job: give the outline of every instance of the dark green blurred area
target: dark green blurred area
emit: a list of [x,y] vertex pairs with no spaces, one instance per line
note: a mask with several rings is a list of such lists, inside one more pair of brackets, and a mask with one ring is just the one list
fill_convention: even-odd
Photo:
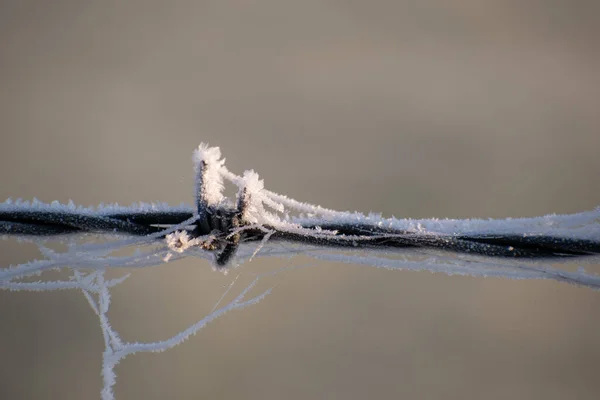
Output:
[[[89,204],[143,201],[191,202],[193,183],[191,152],[201,141],[220,146],[232,172],[255,168],[269,189],[327,207],[407,217],[512,217],[583,211],[599,205],[600,129],[600,3],[589,1],[308,1],[213,1],[209,2],[97,1],[1,1],[0,10],[0,200],[9,197]],[[140,271],[115,290],[110,318],[126,340],[156,340],[168,337],[204,316],[234,277],[242,272],[238,289],[257,272],[284,266],[314,264],[273,279],[275,292],[257,306],[225,316],[180,347],[163,354],[131,356],[118,366],[117,399],[209,398],[238,399],[372,398],[477,399],[597,399],[600,393],[596,371],[600,360],[600,293],[556,283],[464,278],[321,263],[299,257],[279,260],[256,259],[226,276],[212,272],[205,261],[190,259]],[[98,324],[81,293],[0,293],[0,399],[75,399],[100,397],[102,340]],[[0,268],[40,257],[33,246],[10,240],[0,242]],[[585,266],[600,273],[600,265]]]

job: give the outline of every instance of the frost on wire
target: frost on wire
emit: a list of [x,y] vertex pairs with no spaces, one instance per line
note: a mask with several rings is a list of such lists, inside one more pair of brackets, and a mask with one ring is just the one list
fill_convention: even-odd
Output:
[[[270,289],[252,298],[249,293],[263,275],[259,276],[225,307],[217,303],[210,314],[169,339],[150,343],[124,342],[110,323],[107,314],[110,304],[110,289],[127,279],[129,274],[110,280],[105,278],[106,269],[150,267],[192,255],[211,261],[214,268],[224,272],[255,257],[288,257],[298,252],[319,259],[392,269],[440,272],[450,275],[487,276],[517,279],[547,279],[600,290],[600,276],[580,270],[570,271],[554,267],[546,259],[536,260],[485,257],[488,248],[511,253],[511,246],[496,245],[505,237],[515,238],[528,249],[537,238],[550,237],[565,245],[566,252],[595,254],[600,236],[600,209],[575,214],[499,220],[407,219],[383,218],[379,215],[337,211],[297,201],[267,190],[256,172],[249,170],[240,176],[228,171],[219,148],[201,144],[194,152],[195,204],[174,206],[161,203],[140,203],[129,206],[103,205],[88,208],[67,204],[7,200],[0,205],[0,234],[34,242],[45,259],[0,269],[0,289],[18,291],[80,290],[99,319],[105,346],[102,364],[103,387],[101,395],[104,400],[114,399],[115,367],[126,356],[139,352],[161,352],[181,343],[224,313],[257,303],[270,293]],[[410,243],[436,243],[425,248],[387,249],[379,243],[406,240]],[[41,278],[44,271],[62,269],[70,272],[69,280],[53,281]],[[45,245],[50,238],[67,244],[67,251],[57,252]],[[236,199],[228,199],[223,194],[225,184],[234,184],[238,189]],[[473,240],[465,250],[461,241],[451,241],[462,237],[483,238],[484,244]],[[462,250],[461,254],[448,253],[442,245],[446,239],[457,249]],[[133,249],[132,254],[116,256],[114,252],[126,248]],[[103,242],[89,242],[101,234]],[[479,251],[479,255],[469,254],[470,250]],[[597,256],[586,260],[597,263]]]

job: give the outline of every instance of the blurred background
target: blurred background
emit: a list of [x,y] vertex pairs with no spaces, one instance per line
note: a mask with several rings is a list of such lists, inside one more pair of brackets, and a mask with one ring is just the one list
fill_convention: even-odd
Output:
[[[0,2],[0,200],[10,197],[92,205],[104,202],[164,201],[174,204],[193,201],[192,151],[201,141],[220,146],[231,171],[256,170],[271,190],[326,207],[404,217],[513,217],[584,211],[600,205],[600,111],[600,2],[589,1],[435,0],[407,1],[15,1]],[[226,276],[212,271],[207,261],[188,259],[137,272],[114,292],[110,318],[125,340],[158,340],[178,332],[205,315],[238,272],[245,283],[258,271],[310,262],[315,268],[297,269],[275,279],[276,291],[257,306],[218,319],[185,344],[163,354],[135,354],[117,366],[116,399],[304,399],[308,398],[539,399],[596,399],[600,396],[599,363],[600,293],[552,282],[464,278],[318,262],[299,257],[279,260],[254,259]],[[0,293],[0,399],[76,399],[99,398],[102,339],[97,320],[80,293]],[[0,268],[40,257],[33,245],[4,240],[0,242]]]

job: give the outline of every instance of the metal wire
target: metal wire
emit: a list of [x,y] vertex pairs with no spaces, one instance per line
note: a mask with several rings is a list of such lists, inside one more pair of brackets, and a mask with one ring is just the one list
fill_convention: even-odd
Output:
[[[319,226],[325,230],[337,231],[336,235],[320,236],[316,237],[293,232],[279,231],[275,227],[265,226],[267,230],[273,231],[269,239],[304,243],[323,246],[377,248],[432,248],[460,253],[467,253],[495,257],[526,258],[558,258],[600,255],[600,241],[547,236],[528,236],[512,234],[500,235],[425,235],[404,231],[397,231],[363,224],[351,225],[332,224]],[[93,233],[105,233],[143,236],[160,232],[172,225],[179,224],[193,217],[193,212],[171,211],[117,212],[98,216],[75,210],[70,211],[23,210],[0,211],[0,234],[44,236],[73,234],[86,232]],[[241,242],[261,241],[265,235],[264,229],[246,229],[226,239],[237,228],[243,227],[245,223],[239,220],[240,211],[235,209],[216,209],[209,207],[203,209],[198,221],[190,226],[193,237],[212,234],[224,241],[220,249],[227,253],[218,257],[218,264],[225,265],[235,253],[236,246]],[[315,225],[304,228],[315,229]]]

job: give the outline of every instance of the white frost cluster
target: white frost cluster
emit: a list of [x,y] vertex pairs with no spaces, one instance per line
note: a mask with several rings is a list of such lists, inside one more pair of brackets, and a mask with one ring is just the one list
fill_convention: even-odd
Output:
[[204,168],[204,180],[197,179],[197,183],[196,187],[197,193],[201,191],[208,202],[208,205],[217,205],[223,201],[223,179],[221,171],[224,166],[225,160],[221,158],[220,147],[209,147],[208,144],[201,143],[198,148],[194,151],[193,158],[195,171],[198,175]]
[[187,231],[177,231],[167,235],[165,239],[168,247],[171,250],[180,253],[182,253],[190,247],[195,246],[199,244],[199,238],[191,238]]
[[211,176],[205,175],[208,187],[220,189],[219,198],[223,200],[222,194],[224,180],[228,181],[238,187],[238,197],[245,194],[249,200],[244,215],[244,221],[254,227],[270,231],[266,226],[272,227],[280,231],[320,237],[325,237],[337,234],[337,232],[319,229],[311,229],[303,228],[300,220],[294,221],[294,217],[290,217],[290,213],[305,213],[309,216],[323,215],[329,218],[340,217],[349,213],[331,210],[290,199],[285,196],[274,193],[264,188],[264,181],[260,179],[257,173],[252,170],[248,170],[241,176],[231,173],[221,161],[217,166],[216,161],[220,156],[220,149],[212,148],[205,144],[201,144],[199,148],[205,153],[212,154],[211,162],[215,162],[215,167],[211,171]]

